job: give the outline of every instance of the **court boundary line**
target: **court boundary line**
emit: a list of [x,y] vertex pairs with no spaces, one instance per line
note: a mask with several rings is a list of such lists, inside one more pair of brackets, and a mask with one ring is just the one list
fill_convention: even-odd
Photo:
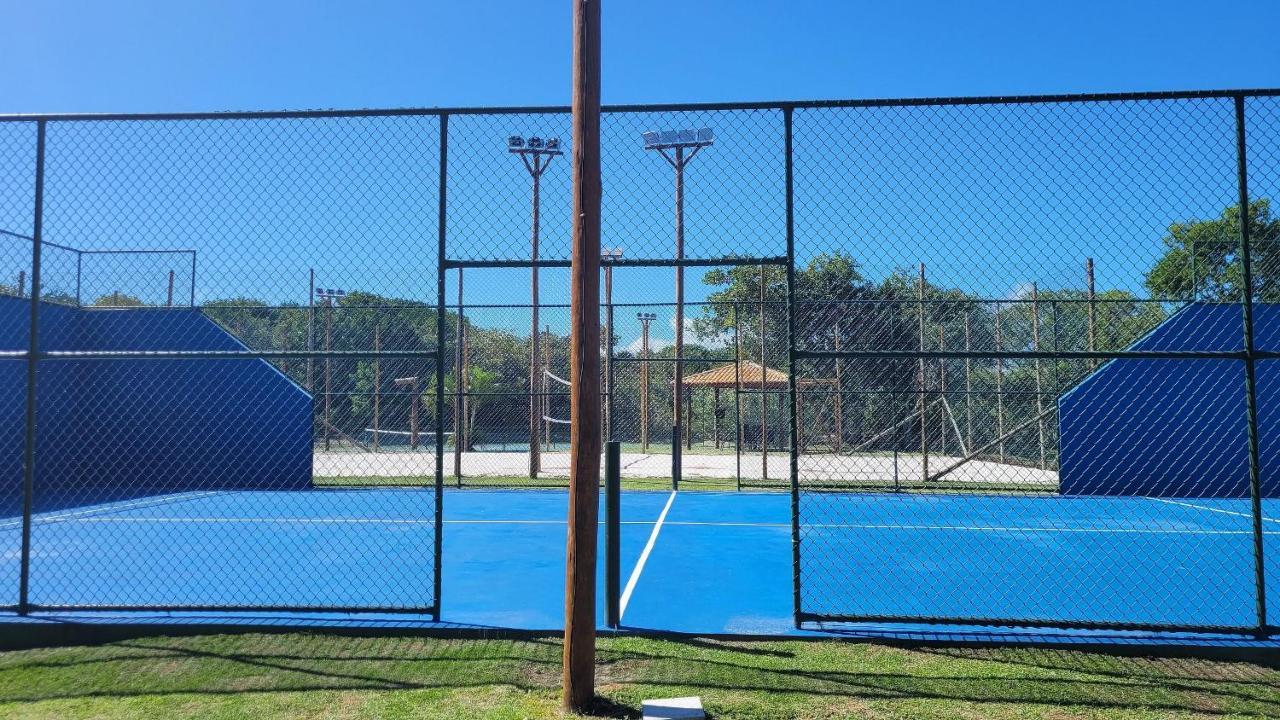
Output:
[[[1166,498],[1154,497],[1149,496],[1148,499],[1163,503],[1211,512],[1252,519],[1253,515],[1249,513],[1242,512],[1200,505],[1188,502],[1175,500]],[[1280,523],[1280,518],[1274,518],[1262,515],[1261,519],[1266,522]]]
[[619,601],[619,621],[624,616],[628,605],[646,563],[655,545],[661,529],[677,495],[677,491],[672,490],[663,509],[654,525],[646,544],[630,576]]

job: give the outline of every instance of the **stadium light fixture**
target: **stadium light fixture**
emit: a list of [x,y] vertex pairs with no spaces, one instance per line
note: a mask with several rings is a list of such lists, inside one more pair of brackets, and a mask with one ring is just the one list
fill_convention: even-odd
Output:
[[563,154],[562,144],[558,137],[544,138],[540,136],[533,136],[525,137],[517,135],[508,136],[507,145],[508,151],[513,154],[528,155],[547,155],[554,156]]
[[681,148],[699,148],[714,145],[714,131],[710,128],[648,131],[642,133],[642,138],[645,150],[659,150]]

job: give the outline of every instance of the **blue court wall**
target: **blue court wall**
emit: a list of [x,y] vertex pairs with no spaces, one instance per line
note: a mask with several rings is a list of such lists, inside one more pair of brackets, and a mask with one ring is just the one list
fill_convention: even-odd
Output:
[[[38,375],[36,510],[45,510],[148,495],[194,490],[267,489],[302,489],[311,487],[312,437],[312,396],[263,359],[58,359],[40,362]],[[82,309],[42,303],[40,341],[43,350],[151,351],[170,350],[242,350],[245,346],[194,308]],[[0,429],[5,477],[21,482],[22,421],[25,411],[25,362],[0,364]],[[25,344],[29,300],[0,297],[0,328],[15,328]]]
[[[1248,497],[1249,479],[1244,363],[1238,360],[1204,359],[1115,359],[1106,363],[1059,399],[1061,493],[1071,495],[1134,495],[1160,497]],[[1130,347],[1139,350],[1239,351],[1243,349],[1243,317],[1239,305],[1195,303],[1184,307]],[[1257,362],[1257,389],[1262,489],[1266,497],[1280,496],[1275,468],[1280,456],[1280,369],[1275,360]],[[1255,304],[1255,345],[1262,350],[1280,347],[1280,305]]]

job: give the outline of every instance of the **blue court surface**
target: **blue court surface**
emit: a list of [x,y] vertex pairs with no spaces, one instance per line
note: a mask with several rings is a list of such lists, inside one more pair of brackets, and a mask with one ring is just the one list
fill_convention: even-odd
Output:
[[[1248,500],[805,493],[801,501],[801,600],[804,611],[825,615],[998,618],[1249,626],[1255,620],[1253,537]],[[254,616],[253,606],[288,608],[303,623],[354,617],[332,608],[368,608],[387,622],[425,622],[416,611],[433,606],[434,492],[426,489],[337,489],[302,491],[192,492],[41,513],[33,520],[30,600],[60,613],[83,613],[91,608],[190,608],[207,619],[235,607],[234,616]],[[791,503],[786,493],[624,492],[621,499],[622,625],[631,629],[763,635],[849,631],[845,624],[794,626]],[[440,587],[441,623],[451,626],[552,630],[562,627],[567,493],[553,490],[446,490]],[[0,584],[16,604],[22,524],[14,517],[0,521]],[[1280,516],[1271,504],[1264,506],[1269,597],[1280,591]],[[599,608],[603,627],[603,568]],[[325,609],[311,616],[299,608]]]

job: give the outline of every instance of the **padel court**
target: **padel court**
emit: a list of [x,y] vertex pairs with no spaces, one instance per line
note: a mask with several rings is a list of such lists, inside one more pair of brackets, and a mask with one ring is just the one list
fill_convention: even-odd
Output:
[[[620,497],[619,547],[621,627],[699,633],[782,634],[795,632],[793,590],[798,579],[804,615],[911,618],[953,617],[998,623],[1005,618],[1118,625],[1171,623],[1208,628],[1249,625],[1254,612],[1252,523],[1248,500],[1208,499],[801,493],[801,565],[793,565],[791,499],[787,493],[747,493],[626,491]],[[562,625],[567,494],[556,490],[469,490],[444,492],[440,597],[433,594],[434,489],[188,492],[40,513],[32,518],[31,605],[64,612],[95,608],[213,611],[221,608],[318,610],[317,620],[349,608],[429,621],[433,598],[440,600],[440,623],[455,626],[554,630]],[[12,517],[0,524],[4,553],[0,577],[5,587],[17,587],[22,521]],[[1266,551],[1280,550],[1280,507],[1264,505]],[[605,625],[603,553],[598,617]],[[823,630],[824,623],[805,622],[805,631]]]

